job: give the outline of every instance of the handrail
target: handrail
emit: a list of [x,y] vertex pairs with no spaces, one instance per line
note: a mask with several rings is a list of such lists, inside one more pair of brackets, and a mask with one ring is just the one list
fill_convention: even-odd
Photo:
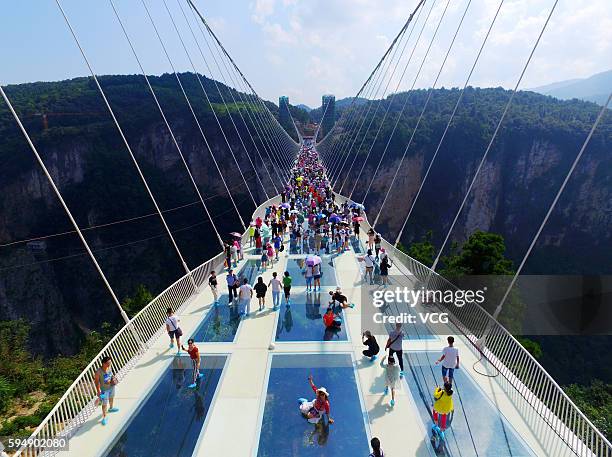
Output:
[[[58,451],[35,446],[37,438],[46,440],[60,437],[69,440],[83,423],[87,420],[96,409],[96,401],[97,397],[94,384],[94,374],[104,356],[111,355],[115,375],[120,382],[163,332],[167,308],[172,307],[178,314],[202,286],[207,284],[207,280],[211,271],[221,269],[225,255],[220,253],[184,275],[158,295],[132,318],[129,323],[120,329],[80,374],[30,436],[31,443],[23,446],[16,452],[15,456],[35,457],[41,455],[55,455]],[[281,200],[278,195],[267,200],[255,209],[252,218],[265,215],[265,208]],[[243,247],[248,239],[248,228],[242,236]]]
[[[612,444],[584,414],[550,375],[510,332],[497,321],[479,304],[473,302],[461,307],[440,303],[435,304],[448,313],[451,321],[467,340],[510,384],[530,405],[545,422],[570,448],[578,456],[591,456],[612,457]],[[422,282],[428,282],[428,287],[437,290],[457,290],[455,285],[425,265],[409,256],[381,237],[381,245],[408,270],[403,275],[412,275]],[[336,199],[342,202],[351,202],[346,196],[335,193]],[[364,212],[364,220],[362,224],[367,229],[371,227]],[[486,342],[484,346],[482,337],[486,334]]]

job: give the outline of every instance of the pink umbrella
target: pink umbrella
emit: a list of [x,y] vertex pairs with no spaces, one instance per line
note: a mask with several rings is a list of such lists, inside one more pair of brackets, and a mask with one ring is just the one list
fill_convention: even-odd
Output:
[[355,222],[360,222],[364,221],[364,218],[360,216],[357,216],[352,218],[352,220]]
[[239,237],[238,238],[242,237],[242,234],[241,234],[237,232],[230,232],[229,234],[235,237]]

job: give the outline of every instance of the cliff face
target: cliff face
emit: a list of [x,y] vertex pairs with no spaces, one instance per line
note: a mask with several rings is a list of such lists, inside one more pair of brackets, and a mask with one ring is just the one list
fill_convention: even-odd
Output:
[[[34,352],[46,355],[75,353],[85,331],[98,328],[104,322],[120,324],[120,316],[77,236],[71,233],[44,239],[44,244],[22,242],[5,246],[12,242],[73,230],[70,223],[27,144],[11,122],[2,104],[0,111],[0,162],[8,165],[0,168],[0,319],[24,319],[32,325],[31,339]],[[45,131],[33,120],[27,126],[48,168],[80,226],[84,228],[135,218],[129,222],[86,230],[84,234],[120,300],[131,294],[142,283],[155,294],[184,274],[182,268],[124,145],[114,127],[107,119],[90,122],[78,119],[57,119]],[[130,107],[118,107],[120,118],[125,120],[126,135],[151,188],[190,267],[195,267],[220,251],[211,226],[167,129],[156,112],[139,97]],[[175,107],[171,119],[174,133],[221,235],[242,229],[207,147],[190,113]],[[242,215],[247,223],[254,207],[219,128],[208,111],[199,114],[209,144]],[[250,163],[227,115],[220,115],[222,125],[257,202],[265,201],[265,194],[255,179]],[[271,166],[258,160],[244,124],[237,125],[270,196],[274,191],[263,168]],[[135,118],[130,125],[130,109]],[[254,138],[263,154],[260,141]]]
[[[564,102],[523,92],[518,97],[511,112],[481,169],[451,236],[451,241],[461,242],[477,229],[499,233],[505,238],[509,256],[518,263],[523,256],[581,146],[598,111],[598,106],[576,101]],[[598,128],[548,222],[526,267],[527,273],[610,273],[609,257],[612,253],[612,166],[612,120],[608,115]],[[498,89],[473,89],[466,99],[439,152],[400,240],[406,245],[418,240],[431,229],[435,246],[440,246],[466,193],[489,141],[505,99],[505,91]],[[440,90],[432,98],[435,109],[427,113],[404,160],[380,217],[378,229],[389,239],[394,241],[406,217],[444,130],[450,112],[446,103],[455,100],[456,91]],[[412,94],[405,117],[389,146],[366,201],[366,208],[371,219],[375,217],[396,171],[423,102],[425,91],[419,91]],[[389,132],[384,128],[375,144],[361,179],[367,187],[385,147]],[[357,160],[353,172],[353,179],[361,167],[367,148]],[[352,196],[359,202],[365,197],[363,189]],[[372,144],[366,140],[366,148]]]

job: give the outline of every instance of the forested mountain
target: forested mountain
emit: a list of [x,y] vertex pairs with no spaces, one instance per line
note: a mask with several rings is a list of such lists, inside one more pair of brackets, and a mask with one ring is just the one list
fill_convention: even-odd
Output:
[[[451,238],[460,242],[477,229],[499,233],[505,238],[510,259],[520,260],[570,166],[581,147],[600,109],[596,104],[576,100],[562,101],[530,92],[519,92],[516,97],[485,162]],[[395,239],[441,138],[459,94],[457,89],[440,89],[434,91],[410,147],[406,149],[429,92],[420,90],[399,94],[392,100],[374,101],[362,133],[373,119],[364,141],[354,145],[357,156],[341,193],[350,194],[356,181],[353,199],[362,200],[371,181],[372,185],[365,203],[371,218],[375,217],[397,169],[398,174],[382,212],[379,227],[391,240]],[[608,115],[602,120],[535,249],[527,265],[526,273],[551,274],[602,274],[611,272],[612,238],[612,117]],[[402,236],[402,244],[409,245],[432,230],[434,245],[439,246],[451,224],[495,128],[510,92],[502,89],[467,89]],[[341,141],[350,129],[336,126],[335,141]],[[391,132],[404,105],[405,110],[392,137]],[[376,140],[374,140],[388,107],[389,112]],[[374,172],[386,148],[380,169],[374,177]],[[361,176],[358,176],[369,150],[370,154]],[[345,168],[349,170],[353,159],[352,155]]]
[[[68,81],[7,86],[6,90],[81,228],[93,227],[130,219],[126,222],[87,230],[85,234],[118,296],[122,299],[133,293],[139,284],[143,284],[156,295],[184,273],[178,259],[113,122],[91,78],[78,78]],[[0,101],[0,320],[24,318],[31,324],[31,349],[46,356],[76,353],[85,334],[105,322],[118,324],[120,317],[76,235],[72,233],[44,239],[44,244],[21,242],[41,236],[72,231],[72,227],[5,104]],[[102,76],[100,81],[157,200],[191,269],[220,251],[207,217],[142,76]],[[242,229],[204,140],[173,75],[163,75],[150,80],[221,234]],[[248,222],[254,206],[195,75],[187,73],[180,76],[210,146],[244,219]],[[257,155],[235,103],[224,105],[213,81],[201,78],[250,188],[258,202],[266,199],[227,114],[230,109],[269,195],[274,195],[274,189],[263,169],[274,170],[262,145],[268,145],[269,134],[251,128],[263,159]],[[241,100],[238,93],[222,85],[220,90],[226,101]],[[248,124],[252,127],[245,110],[240,110]],[[276,113],[278,107],[268,102],[269,109]],[[261,105],[254,113],[263,111]]]

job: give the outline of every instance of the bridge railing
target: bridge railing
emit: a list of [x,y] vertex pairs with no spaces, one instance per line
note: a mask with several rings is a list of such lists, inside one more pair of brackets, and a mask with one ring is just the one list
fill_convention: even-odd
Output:
[[[220,253],[207,261],[176,281],[157,296],[131,319],[130,323],[121,328],[74,381],[30,437],[29,443],[21,447],[15,455],[31,457],[56,455],[57,448],[41,447],[40,442],[48,443],[56,439],[69,440],[78,429],[98,408],[96,391],[94,381],[95,372],[101,365],[102,357],[111,356],[113,371],[119,382],[126,376],[142,356],[165,331],[166,309],[170,307],[179,315],[193,296],[208,284],[208,277],[213,270],[221,271],[225,258],[224,253]],[[276,196],[261,204],[253,213],[253,217],[264,216],[266,207],[280,201],[280,197]],[[243,235],[242,240],[245,247],[248,236],[248,229]]]
[[[532,409],[567,445],[579,457],[612,457],[612,444],[583,413],[549,374],[525,348],[496,320],[484,308],[473,302],[461,307],[452,304],[438,303],[438,307],[447,312],[451,321],[475,351],[500,373],[511,387],[529,404]],[[412,276],[432,290],[457,290],[456,286],[426,266],[399,250],[383,238],[380,245],[389,253],[397,268],[399,260],[401,274]],[[371,227],[364,212],[363,226],[367,231]],[[346,197],[336,194],[336,200],[342,202],[349,201]]]

